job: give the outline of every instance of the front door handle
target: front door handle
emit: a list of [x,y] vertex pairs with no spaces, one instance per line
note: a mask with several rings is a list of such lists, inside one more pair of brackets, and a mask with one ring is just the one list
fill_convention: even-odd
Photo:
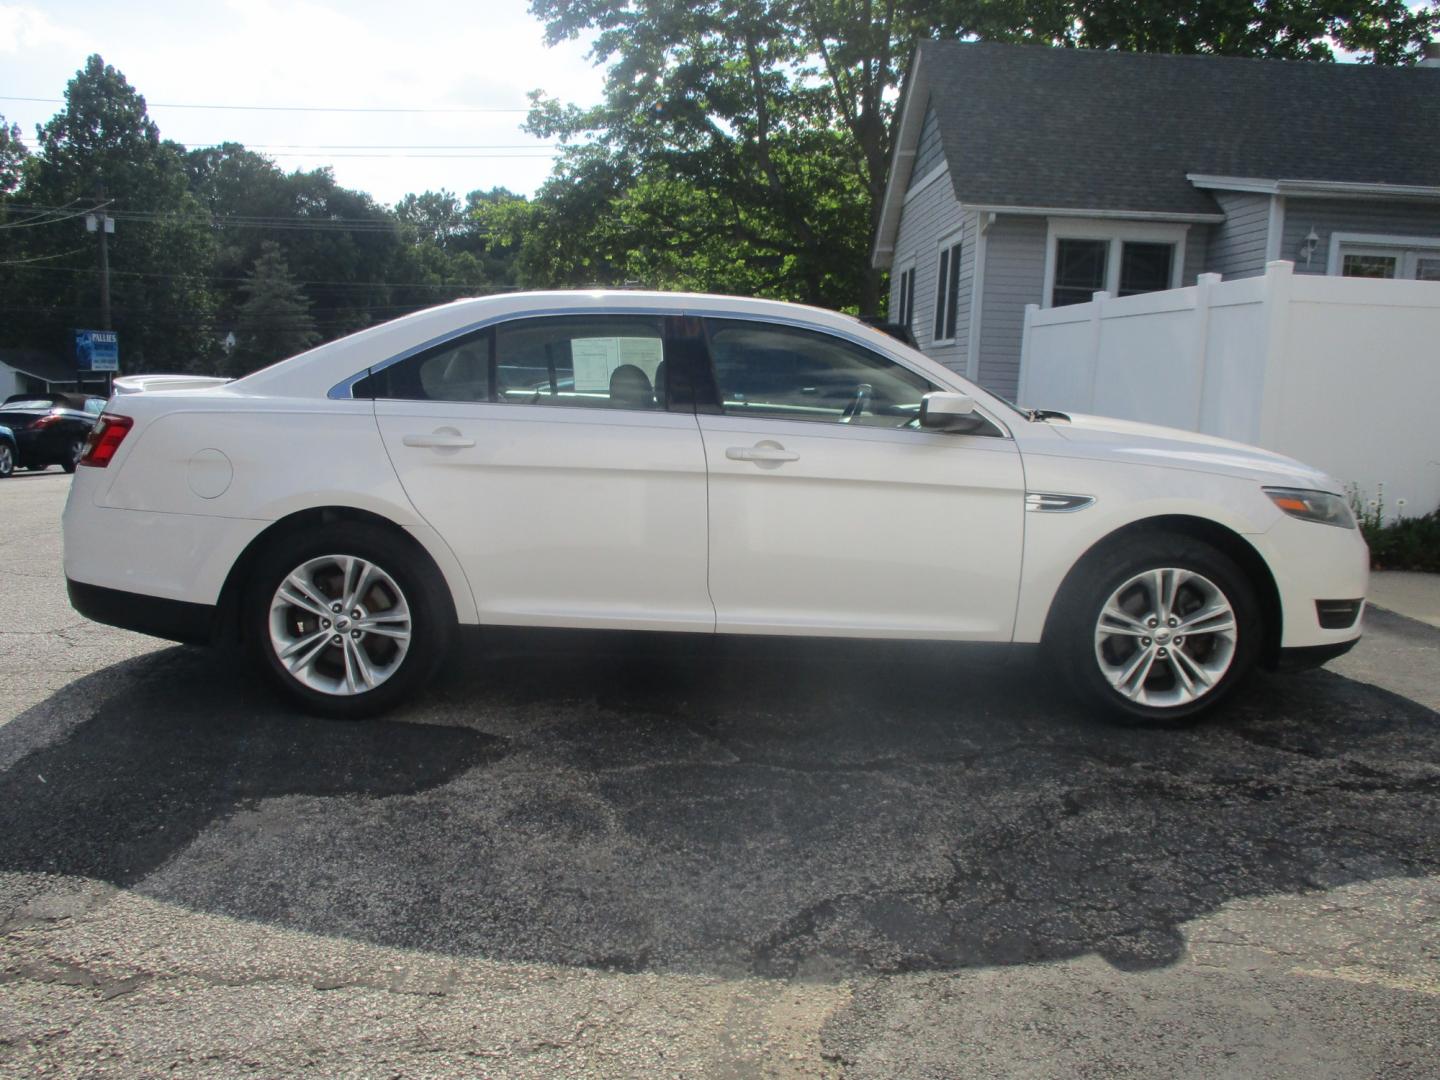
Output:
[[474,439],[462,435],[452,429],[443,429],[429,434],[407,434],[402,437],[403,446],[418,448],[453,449],[473,447],[475,443]]
[[771,463],[789,462],[799,460],[800,455],[796,452],[787,450],[778,444],[766,441],[751,447],[731,447],[726,449],[726,457],[731,460]]

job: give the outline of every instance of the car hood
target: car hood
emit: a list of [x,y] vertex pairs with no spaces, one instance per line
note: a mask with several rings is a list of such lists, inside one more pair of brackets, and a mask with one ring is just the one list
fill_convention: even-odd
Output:
[[1163,426],[1082,414],[1066,414],[1069,418],[1046,421],[1058,435],[1085,456],[1218,473],[1290,486],[1344,493],[1339,483],[1322,471],[1288,457],[1247,444]]

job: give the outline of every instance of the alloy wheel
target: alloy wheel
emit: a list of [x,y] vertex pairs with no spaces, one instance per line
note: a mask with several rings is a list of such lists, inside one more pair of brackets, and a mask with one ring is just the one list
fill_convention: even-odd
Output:
[[397,673],[409,649],[413,631],[410,607],[396,580],[379,565],[358,557],[338,554],[311,558],[283,577],[271,600],[269,614],[270,645],[277,660],[295,680],[315,691],[334,696],[352,696],[372,691]]
[[1181,568],[1156,568],[1137,574],[1115,589],[1101,609],[1094,631],[1094,653],[1102,674],[1116,692],[1136,704],[1158,708],[1185,706],[1209,694],[1221,683],[1235,658],[1238,639],[1238,623],[1232,604],[1219,587],[1201,573]]

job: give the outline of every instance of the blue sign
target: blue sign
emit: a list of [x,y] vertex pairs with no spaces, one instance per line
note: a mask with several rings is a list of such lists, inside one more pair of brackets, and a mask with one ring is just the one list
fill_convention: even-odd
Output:
[[78,369],[98,372],[118,372],[118,335],[116,331],[98,330],[75,330],[75,346]]

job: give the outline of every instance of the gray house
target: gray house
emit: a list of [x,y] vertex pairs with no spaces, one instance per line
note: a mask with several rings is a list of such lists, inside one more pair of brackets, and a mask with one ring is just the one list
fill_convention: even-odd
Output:
[[1049,306],[1088,301],[1096,290],[1120,296],[1192,284],[1202,271],[1231,278],[1262,274],[1267,260],[1293,259],[1297,273],[1440,279],[1440,62],[1434,45],[1420,67],[1405,68],[1125,53],[980,43],[925,42],[917,49],[903,94],[887,191],[872,254],[873,265],[891,270],[890,318],[907,324],[925,353],[1001,394],[1014,395],[1018,380],[1025,304]]

